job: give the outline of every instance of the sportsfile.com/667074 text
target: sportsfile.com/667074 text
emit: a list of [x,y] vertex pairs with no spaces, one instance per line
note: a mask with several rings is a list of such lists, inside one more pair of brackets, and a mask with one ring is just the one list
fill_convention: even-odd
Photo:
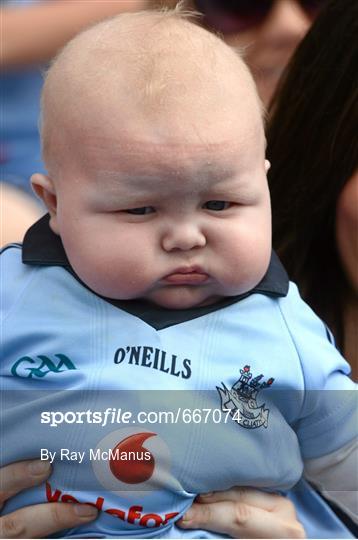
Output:
[[[43,411],[40,418],[41,424],[47,424],[51,427],[56,427],[62,424],[96,424],[103,427],[109,424],[169,424],[179,424],[177,423],[189,424],[228,423],[231,419],[237,421],[240,419],[232,416],[232,411],[228,409],[224,410],[217,408],[198,408],[192,409],[179,407],[175,410],[165,411],[141,411],[136,413],[120,408],[109,407],[102,411],[94,411],[90,409],[83,411]],[[238,409],[234,415],[239,415]]]

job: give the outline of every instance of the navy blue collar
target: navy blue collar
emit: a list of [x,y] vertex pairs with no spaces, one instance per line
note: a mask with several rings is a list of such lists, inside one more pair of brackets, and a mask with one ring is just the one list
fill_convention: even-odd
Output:
[[[170,310],[142,300],[117,300],[101,297],[111,304],[141,319],[158,330],[199,317],[235,303],[255,293],[276,297],[285,297],[288,292],[289,282],[287,274],[276,254],[272,252],[270,263],[267,272],[259,284],[251,290],[244,294],[232,297],[227,297],[212,305],[182,310]],[[24,239],[22,253],[22,260],[24,264],[44,266],[61,266],[71,273],[82,285],[88,288],[75,273],[68,260],[60,237],[53,233],[49,226],[49,215],[47,214],[34,224],[27,232]]]

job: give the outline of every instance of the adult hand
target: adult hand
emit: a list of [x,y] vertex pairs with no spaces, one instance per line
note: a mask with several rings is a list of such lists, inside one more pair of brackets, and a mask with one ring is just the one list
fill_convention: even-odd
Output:
[[305,538],[305,533],[302,525],[298,522],[293,504],[283,496],[264,492],[255,489],[235,487],[226,491],[213,493],[199,496],[191,507],[177,525],[185,529],[203,529],[228,535],[235,538]]
[[[96,518],[98,512],[94,507],[84,504],[45,503],[25,507],[4,516],[0,517],[0,538],[41,538],[64,529],[79,526]],[[13,463],[0,469],[0,510],[8,499],[23,490],[43,483],[51,473],[51,465],[47,462],[36,460]]]

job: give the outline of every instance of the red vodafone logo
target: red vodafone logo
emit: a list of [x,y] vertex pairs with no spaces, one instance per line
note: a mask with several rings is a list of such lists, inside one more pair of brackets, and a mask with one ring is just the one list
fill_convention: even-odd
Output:
[[93,470],[99,482],[105,489],[122,495],[140,492],[143,495],[153,490],[164,489],[174,481],[170,477],[170,452],[168,446],[157,433],[136,428],[124,428],[110,433],[100,440],[97,446],[91,453],[91,461]]
[[112,473],[119,481],[130,484],[137,484],[145,482],[151,478],[153,474],[155,466],[155,460],[153,455],[148,449],[144,448],[143,443],[149,438],[157,435],[154,433],[139,433],[129,436],[118,443],[109,455],[109,466]]
[[109,508],[105,505],[105,501],[104,497],[99,497],[94,501],[87,501],[82,499],[78,499],[69,493],[64,493],[59,489],[53,488],[49,482],[46,482],[46,497],[48,502],[56,502],[60,501],[64,503],[84,503],[93,506],[99,510],[114,517],[131,524],[137,524],[142,527],[152,528],[167,525],[169,521],[177,517],[179,513],[177,512],[169,512],[162,515],[152,513],[142,514],[143,506],[139,505],[132,505],[128,510],[124,510],[121,508]]

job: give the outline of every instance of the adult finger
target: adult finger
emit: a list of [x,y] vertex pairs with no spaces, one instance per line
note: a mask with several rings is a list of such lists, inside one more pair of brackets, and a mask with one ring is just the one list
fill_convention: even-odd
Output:
[[0,508],[2,507],[5,501],[17,493],[25,489],[42,483],[51,474],[51,467],[50,462],[38,460],[33,460],[29,461],[15,462],[0,469]]
[[0,538],[43,538],[61,530],[74,527],[95,519],[98,513],[95,507],[85,504],[61,503],[46,503],[25,507],[0,518]]
[[290,500],[279,494],[265,492],[258,489],[251,488],[233,487],[233,488],[223,491],[214,492],[206,494],[202,494],[197,497],[196,502],[201,503],[208,504],[225,501],[238,502],[269,511],[276,511],[288,517],[296,515],[294,507]]
[[304,530],[300,523],[295,519],[291,518],[287,520],[282,518],[274,512],[270,512],[262,509],[239,502],[224,501],[210,504],[194,503],[181,520],[177,521],[177,525],[186,529],[200,528],[228,535],[235,538],[305,538]]

